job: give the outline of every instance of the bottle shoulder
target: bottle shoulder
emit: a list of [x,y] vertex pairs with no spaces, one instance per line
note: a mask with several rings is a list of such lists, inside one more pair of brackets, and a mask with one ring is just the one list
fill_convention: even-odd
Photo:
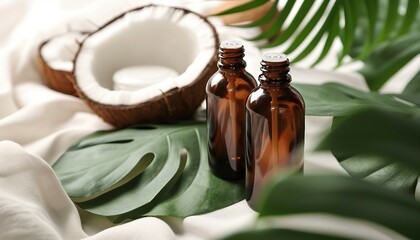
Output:
[[296,99],[304,108],[305,106],[305,102],[303,97],[299,91],[295,88],[292,86],[290,87],[292,91],[293,92]]
[[244,80],[245,80],[252,86],[255,88],[258,87],[258,82],[257,84],[256,77],[255,79],[253,75],[246,71],[244,71],[244,77],[245,75]]
[[258,86],[256,81],[251,74],[246,71],[243,71],[237,74],[225,74],[220,71],[218,71],[211,76],[207,83],[206,88],[207,93],[212,93],[221,92],[224,90],[222,89],[227,89],[228,85],[230,82],[235,84],[236,88],[240,89],[244,89],[249,92]]
[[247,103],[247,107],[251,109],[266,108],[270,108],[274,97],[276,98],[276,102],[280,105],[284,107],[289,107],[300,108],[304,110],[305,104],[303,99],[301,95],[295,88],[291,87],[284,87],[273,90],[267,88],[263,88],[260,84],[260,86],[252,91],[248,98]]
[[236,72],[232,71],[222,71],[220,70],[216,72],[210,77],[209,82],[218,83],[216,82],[224,81],[228,81],[228,79],[229,77],[238,78],[242,79],[256,87],[258,86],[258,84],[255,78],[249,72],[245,70],[241,70]]

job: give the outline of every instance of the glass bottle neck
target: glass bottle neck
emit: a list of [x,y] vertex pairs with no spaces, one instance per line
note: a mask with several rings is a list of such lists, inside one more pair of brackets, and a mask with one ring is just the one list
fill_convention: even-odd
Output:
[[290,81],[261,81],[261,78],[260,81],[261,82],[260,87],[263,89],[269,89],[285,88],[290,87]]
[[246,63],[243,59],[244,55],[244,48],[242,47],[240,48],[230,49],[226,49],[220,48],[219,51],[219,57],[218,66],[219,70],[223,72],[227,72],[244,71],[245,67],[246,67]]
[[268,62],[262,61],[261,63],[261,67],[260,69],[262,73],[259,77],[260,82],[264,85],[284,85],[284,83],[290,84],[291,80],[291,76],[289,74],[290,69],[288,60],[287,62]]

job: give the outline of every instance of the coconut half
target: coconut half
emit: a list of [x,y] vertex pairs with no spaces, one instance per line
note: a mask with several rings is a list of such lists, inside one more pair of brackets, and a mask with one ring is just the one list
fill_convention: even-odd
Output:
[[165,6],[147,5],[124,13],[87,36],[81,45],[75,60],[73,76],[75,87],[80,97],[85,100],[92,109],[107,122],[117,127],[124,127],[139,123],[154,122],[166,122],[191,116],[205,98],[205,85],[210,76],[216,71],[217,53],[219,42],[216,30],[206,18],[198,14],[185,9]]
[[78,32],[69,32],[52,37],[45,41],[40,45],[38,58],[44,79],[45,79],[49,87],[57,91],[67,94],[77,96],[76,92],[71,81],[69,79],[72,75],[74,59],[79,49],[80,44],[86,36],[86,33]]

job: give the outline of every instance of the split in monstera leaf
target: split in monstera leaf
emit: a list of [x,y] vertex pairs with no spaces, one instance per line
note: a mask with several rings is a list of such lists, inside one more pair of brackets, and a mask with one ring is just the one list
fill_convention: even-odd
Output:
[[[420,98],[417,92],[420,81],[420,74],[417,74],[401,94],[384,94],[363,91],[335,83],[329,83],[318,85],[297,84],[295,85],[305,98],[307,106],[307,114],[322,116],[335,116],[333,122],[332,129],[338,128],[343,130],[347,130],[346,135],[332,135],[334,139],[330,137],[331,151],[343,167],[350,175],[397,189],[401,189],[413,193],[417,184],[418,175],[411,171],[409,166],[401,166],[398,162],[399,158],[404,157],[410,152],[401,151],[420,138],[416,133],[420,130],[416,124],[420,117]],[[357,118],[353,115],[355,111],[367,108],[365,107],[385,109],[386,113],[378,112],[367,113],[361,117]],[[352,121],[359,127],[342,127],[342,121]],[[364,151],[356,151],[356,142],[358,147]],[[372,155],[370,151],[378,151]],[[381,132],[375,129],[382,128]],[[395,153],[390,159],[391,153]]]
[[82,208],[95,214],[105,216],[117,222],[127,219],[133,219],[143,216],[168,216],[181,217],[208,212],[228,206],[239,201],[244,198],[242,182],[228,182],[211,175],[207,162],[205,124],[196,122],[162,125],[135,126],[121,130],[97,132],[82,139],[69,148],[61,157],[53,167],[67,193]]

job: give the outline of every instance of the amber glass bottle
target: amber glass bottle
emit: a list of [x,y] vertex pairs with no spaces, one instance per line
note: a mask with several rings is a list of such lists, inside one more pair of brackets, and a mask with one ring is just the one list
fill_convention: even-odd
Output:
[[220,43],[219,52],[218,71],[209,80],[206,87],[207,99],[207,122],[208,144],[208,158],[210,167],[213,173],[217,176],[224,179],[236,179],[243,178],[245,170],[245,103],[249,94],[257,85],[255,79],[245,70],[246,64],[243,59],[244,55],[244,48],[241,42],[233,40]]
[[261,63],[261,75],[259,75],[260,86],[251,93],[246,104],[246,135],[247,148],[246,159],[246,196],[248,204],[251,208],[255,209],[255,201],[258,196],[261,188],[272,174],[281,170],[301,170],[303,166],[303,152],[305,120],[305,108],[303,99],[299,92],[290,85],[291,77],[289,74],[289,61],[285,54],[270,53],[272,54],[265,54]]

